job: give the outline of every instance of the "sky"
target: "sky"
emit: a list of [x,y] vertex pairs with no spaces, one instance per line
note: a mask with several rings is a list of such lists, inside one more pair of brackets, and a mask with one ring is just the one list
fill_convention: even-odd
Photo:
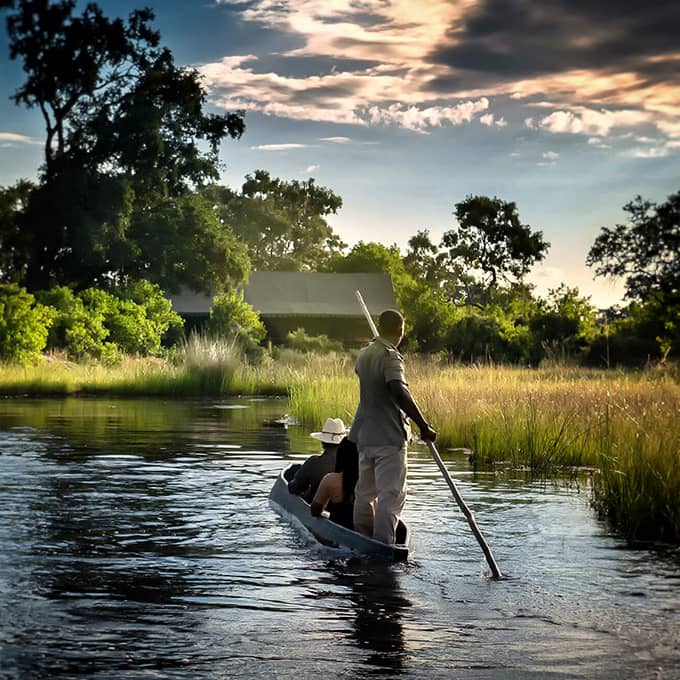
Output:
[[[622,207],[638,195],[659,203],[680,189],[680,3],[673,0],[370,0],[121,0],[98,2],[108,16],[123,16],[144,5],[155,9],[155,25],[178,63],[196,68],[203,77],[211,112],[245,110],[247,130],[241,140],[226,140],[221,147],[222,183],[239,189],[247,174],[261,168],[286,180],[313,178],[343,198],[343,208],[328,221],[350,247],[360,240],[396,244],[405,252],[409,237],[426,228],[435,242],[455,226],[454,205],[470,195],[489,195],[516,202],[520,219],[552,244],[546,258],[528,276],[542,296],[562,283],[577,287],[599,308],[619,302],[624,291],[622,282],[599,278],[584,264],[589,249],[602,228],[626,220]],[[43,123],[39,112],[16,107],[9,98],[22,81],[21,64],[10,61],[5,31],[0,43],[0,186],[8,186],[21,177],[35,178],[42,158]]]

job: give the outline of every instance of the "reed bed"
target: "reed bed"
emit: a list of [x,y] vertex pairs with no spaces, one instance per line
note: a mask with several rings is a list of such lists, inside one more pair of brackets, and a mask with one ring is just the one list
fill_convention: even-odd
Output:
[[[675,542],[680,541],[680,386],[675,376],[662,373],[632,373],[556,367],[536,370],[504,367],[455,367],[429,360],[410,360],[408,374],[410,387],[426,416],[437,429],[440,449],[464,447],[471,449],[476,466],[505,465],[514,469],[523,468],[534,474],[552,475],[561,471],[588,468],[592,472],[593,505],[607,516],[630,538],[659,538]],[[350,413],[356,407],[357,389],[348,375],[332,379],[325,376],[313,384],[304,383],[291,390],[291,412],[305,422],[319,422],[323,416]]]
[[[440,451],[462,447],[471,449],[475,466],[502,466],[529,470],[531,474],[554,475],[560,471],[587,468],[592,472],[593,504],[601,514],[607,516],[630,538],[658,538],[680,542],[680,381],[670,372],[630,372],[602,371],[555,366],[539,370],[489,366],[457,367],[428,358],[408,358],[408,378],[412,392],[437,431]],[[182,347],[172,361],[125,358],[117,367],[73,364],[56,359],[31,368],[0,367],[0,394],[63,395],[83,393],[128,396],[156,395],[177,397],[222,396],[241,394],[289,394],[289,412],[300,422],[316,428],[329,415],[350,422],[358,403],[358,384],[353,372],[353,358],[346,354],[317,355],[286,351],[250,366],[234,343],[197,338]]]

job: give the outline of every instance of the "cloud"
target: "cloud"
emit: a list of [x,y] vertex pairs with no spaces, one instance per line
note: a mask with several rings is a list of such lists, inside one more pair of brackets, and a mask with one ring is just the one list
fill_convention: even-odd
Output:
[[507,123],[503,117],[496,119],[494,113],[488,113],[479,117],[479,122],[484,125],[490,127],[494,126],[502,128],[507,126]]
[[632,150],[632,156],[635,158],[649,159],[665,157],[669,155],[669,148],[665,147],[637,148]]
[[333,137],[328,137],[320,138],[320,141],[323,141],[336,144],[346,144],[351,143],[352,139],[348,137],[340,136],[335,136]]
[[[448,106],[424,106],[416,88],[409,87],[410,77],[376,67],[353,73],[335,71],[323,76],[292,77],[269,73],[258,73],[253,69],[257,58],[248,54],[239,59],[234,57],[201,67],[201,73],[212,94],[213,102],[229,109],[255,110],[265,114],[297,119],[360,125],[398,125],[417,132],[426,132],[428,127],[437,127],[447,122],[455,125],[470,121],[475,114],[488,108],[488,98],[455,103]],[[394,102],[395,94],[404,89],[400,102]]]
[[569,71],[573,69],[616,72],[633,71],[659,82],[668,80],[667,65],[678,53],[677,28],[680,12],[675,0],[658,0],[654,3],[628,2],[623,8],[618,0],[601,0],[596,3],[575,3],[571,0],[486,0],[470,3],[458,23],[449,25],[448,40],[433,45],[431,60],[459,73],[460,79],[477,83],[482,79],[516,81]]
[[372,107],[368,110],[369,124],[376,125],[382,123],[389,125],[395,124],[401,127],[418,132],[424,132],[433,127],[439,127],[445,123],[456,125],[471,121],[476,114],[487,109],[489,104],[488,99],[483,98],[475,102],[469,101],[450,107],[437,106],[420,109],[414,106],[408,107],[398,104],[394,104],[386,108]]
[[547,160],[552,161],[553,161],[557,160],[560,156],[560,154],[556,152],[552,151],[547,151],[542,154],[542,157]]
[[0,142],[5,146],[15,146],[19,144],[40,145],[44,144],[41,140],[19,134],[6,132],[0,132]]
[[624,127],[634,127],[649,122],[651,116],[644,111],[626,110],[617,111],[595,110],[580,107],[573,110],[564,110],[556,111],[541,119],[537,124],[543,130],[553,133],[560,133],[581,134],[591,136],[607,136],[612,129]]
[[263,151],[270,152],[274,152],[291,150],[304,148],[308,145],[296,143],[283,143],[281,144],[269,144],[254,146],[250,146],[251,150]]
[[[213,104],[287,118],[364,126],[371,124],[399,125],[415,132],[427,132],[447,121],[459,125],[456,110],[466,102],[502,98],[523,109],[525,124],[551,132],[605,136],[613,129],[655,126],[663,136],[680,139],[680,51],[677,47],[677,27],[680,23],[680,5],[674,0],[622,4],[617,0],[575,4],[568,0],[358,0],[217,0],[219,4],[228,5],[245,21],[265,28],[284,48],[258,62],[254,55],[228,55],[222,60],[200,66]],[[486,112],[478,118],[483,125],[505,127],[506,119]],[[299,61],[304,58],[308,74],[315,62],[320,67],[311,75],[300,75]],[[544,116],[526,115],[533,108],[547,111]]]
[[316,164],[312,164],[307,167],[305,171],[307,173],[312,173],[319,169],[320,167],[320,165]]

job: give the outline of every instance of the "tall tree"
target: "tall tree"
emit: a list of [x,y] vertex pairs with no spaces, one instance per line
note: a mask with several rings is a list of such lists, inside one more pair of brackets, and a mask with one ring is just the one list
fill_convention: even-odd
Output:
[[680,294],[680,190],[660,205],[644,200],[639,196],[623,207],[629,217],[628,221],[612,228],[604,227],[588,253],[586,264],[595,267],[596,275],[625,278],[626,297],[633,300],[643,301],[656,294],[677,301]]
[[[96,4],[89,3],[80,14],[75,14],[76,1],[18,0],[1,4],[11,7],[7,22],[12,58],[22,59],[27,79],[14,95],[16,103],[41,110],[46,130],[42,185],[29,202],[23,218],[23,229],[29,236],[23,245],[27,285],[34,289],[61,282],[88,284],[124,276],[132,258],[150,259],[151,253],[143,254],[148,234],[143,216],[152,211],[172,211],[194,186],[218,178],[218,149],[222,138],[240,136],[244,130],[243,115],[237,112],[221,116],[204,114],[205,94],[196,70],[176,66],[169,50],[161,46],[159,33],[152,28],[153,12],[147,9],[133,11],[127,20],[106,18]],[[170,233],[165,233],[156,247],[170,246]],[[197,220],[193,228],[201,230],[206,221]],[[89,263],[86,271],[78,269],[81,261]],[[187,215],[178,209],[178,220]]]
[[24,236],[21,227],[21,216],[35,187],[33,183],[27,180],[19,180],[14,185],[6,187],[0,187],[0,281],[19,281],[23,279],[25,272],[22,265],[22,253],[26,249],[20,246]]
[[544,241],[542,231],[532,231],[530,227],[521,223],[515,203],[484,196],[469,196],[463,201],[456,204],[454,213],[459,227],[444,233],[441,245],[446,248],[452,265],[463,264],[466,269],[480,271],[482,283],[489,289],[494,290],[501,282],[520,282],[534,264],[544,258],[550,244]]
[[287,181],[271,177],[267,171],[258,170],[252,175],[248,175],[239,195],[224,187],[207,187],[203,193],[214,202],[222,221],[232,227],[236,236],[246,243],[254,270],[285,270],[296,271],[321,269],[328,258],[342,249],[344,245],[324,218],[331,214],[335,214],[342,205],[342,199],[329,189],[317,185],[312,178],[307,181]]

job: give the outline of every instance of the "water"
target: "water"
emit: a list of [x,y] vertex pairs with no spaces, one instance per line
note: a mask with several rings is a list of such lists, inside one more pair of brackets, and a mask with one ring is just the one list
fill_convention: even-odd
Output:
[[432,461],[424,451],[410,454],[409,493],[405,515],[413,530],[413,557],[405,564],[388,565],[319,546],[270,508],[266,497],[278,471],[289,461],[301,461],[317,447],[305,428],[265,428],[262,422],[285,412],[285,401],[252,399],[182,402],[71,399],[65,400],[2,400],[0,412],[0,678],[167,678],[312,677],[319,674],[343,678],[680,678],[680,559],[676,550],[630,549],[597,520],[589,507],[587,489],[576,484],[531,483],[518,475],[473,474],[462,454],[447,455],[447,463],[508,580],[492,582],[481,551]]

